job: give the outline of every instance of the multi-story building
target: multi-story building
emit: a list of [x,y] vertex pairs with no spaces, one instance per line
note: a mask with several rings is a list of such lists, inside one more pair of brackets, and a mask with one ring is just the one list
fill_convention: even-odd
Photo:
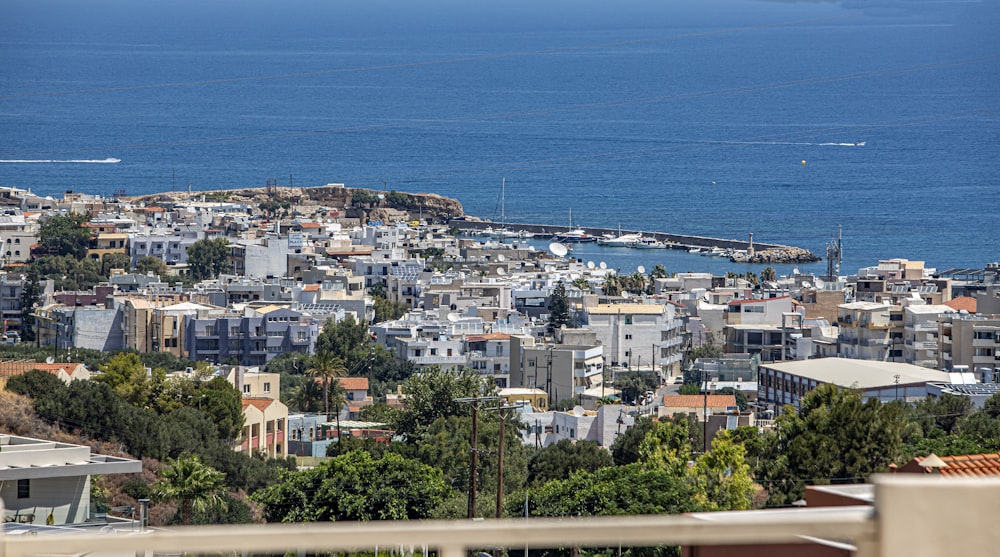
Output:
[[939,369],[950,370],[963,369],[975,372],[983,382],[1000,382],[1000,315],[984,315],[957,313],[940,315],[939,327],[941,346],[939,357]]
[[279,306],[268,306],[254,311],[252,315],[230,315],[202,318],[198,317],[185,319],[186,334],[184,338],[189,359],[223,363],[229,361],[251,366],[262,366],[281,353],[294,352],[311,355],[322,323],[310,317],[304,316],[302,312]]
[[242,403],[244,418],[244,424],[241,436],[234,448],[238,451],[259,453],[270,458],[283,458],[288,456],[287,432],[288,412],[287,406],[275,399],[266,397],[254,398],[243,397]]
[[787,355],[786,342],[790,332],[798,332],[801,321],[801,313],[793,312],[794,306],[791,296],[782,296],[777,298],[732,300],[727,304],[725,314],[725,353],[736,353],[759,354],[762,361],[777,361],[785,359]]
[[939,361],[939,326],[938,319],[940,315],[955,312],[952,308],[942,305],[911,304],[903,307],[903,336],[904,340],[903,357],[904,362],[924,367],[937,368]]
[[677,316],[677,307],[672,303],[652,304],[599,304],[583,307],[582,312],[584,322],[596,335],[598,342],[603,345],[604,355],[610,365],[614,367],[641,368],[645,365],[657,371],[665,370],[669,375],[680,365],[685,335],[685,321]]
[[503,388],[509,384],[510,360],[510,335],[505,333],[489,333],[482,335],[472,335],[465,337],[463,351],[466,357],[468,367],[481,374],[493,377],[498,387]]
[[951,383],[952,379],[947,373],[903,363],[856,360],[841,358],[824,358],[801,361],[760,363],[759,372],[758,403],[770,406],[776,412],[784,405],[789,404],[797,407],[804,396],[822,384],[832,384],[840,387],[860,390],[864,398],[874,398],[884,402],[897,400],[912,401],[924,399],[928,394],[927,383]]
[[612,394],[612,390],[604,388],[604,360],[603,345],[579,346],[554,344],[536,345],[533,338],[517,335],[511,335],[511,356],[510,387],[542,388],[548,395],[550,401],[561,401],[567,399],[574,399],[585,406],[594,407],[596,402],[606,395]]
[[903,362],[903,312],[901,307],[881,302],[853,302],[839,305],[840,315],[837,324],[839,328],[838,355],[843,358],[897,362]]
[[176,228],[153,228],[135,232],[129,235],[129,249],[132,266],[134,266],[140,258],[148,256],[157,257],[169,265],[183,265],[187,263],[187,248],[205,237],[204,231],[195,227],[178,227]]
[[29,524],[57,526],[86,523],[91,517],[91,475],[104,475],[142,472],[142,461],[91,453],[90,447],[38,439],[0,434],[0,499],[3,503],[3,521]]
[[0,259],[5,265],[9,263],[23,263],[29,261],[31,256],[30,247],[37,242],[38,224],[37,219],[26,219],[21,210],[13,207],[4,207],[0,212]]

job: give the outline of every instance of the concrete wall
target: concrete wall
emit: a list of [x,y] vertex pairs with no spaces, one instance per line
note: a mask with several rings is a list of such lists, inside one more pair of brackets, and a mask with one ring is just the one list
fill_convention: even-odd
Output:
[[90,476],[74,476],[76,477],[38,478],[29,480],[29,497],[21,499],[17,498],[18,490],[18,480],[8,480],[0,482],[0,498],[3,502],[5,518],[16,513],[21,516],[35,515],[30,523],[45,525],[50,512],[53,516],[55,525],[83,523],[89,516],[90,508]]

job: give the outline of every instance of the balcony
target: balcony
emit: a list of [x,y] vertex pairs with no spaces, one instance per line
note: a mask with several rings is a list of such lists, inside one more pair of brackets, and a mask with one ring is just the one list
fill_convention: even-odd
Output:
[[[63,554],[228,554],[232,552],[262,554],[338,552],[405,547],[433,549],[439,557],[464,557],[467,550],[508,548],[513,556],[527,548],[617,547],[644,547],[660,545],[707,546],[758,546],[757,554],[774,553],[773,544],[801,544],[816,540],[829,540],[861,557],[916,557],[946,555],[992,555],[1000,542],[1000,530],[994,527],[996,502],[1000,497],[1000,478],[945,479],[940,476],[895,475],[875,477],[875,507],[865,506],[787,509],[675,515],[546,518],[464,521],[391,521],[213,526],[105,535],[61,531],[58,535],[0,535],[0,554],[10,557]],[[941,512],[961,508],[963,512]]]

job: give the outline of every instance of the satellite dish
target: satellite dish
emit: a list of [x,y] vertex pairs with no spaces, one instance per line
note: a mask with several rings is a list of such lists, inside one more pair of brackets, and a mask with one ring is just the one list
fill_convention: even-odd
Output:
[[643,265],[639,265],[637,268],[637,272],[641,274],[644,274],[646,271],[645,267]]
[[581,406],[577,405],[575,406],[574,406],[572,410],[572,414],[577,417],[581,417],[585,415],[585,409]]
[[804,287],[802,288],[807,288],[807,289],[811,287],[811,285],[809,281],[803,281],[802,286]]
[[824,289],[825,285],[825,282],[818,278],[816,278],[815,281],[815,285],[817,289]]
[[554,272],[556,268],[555,267],[554,265],[546,265],[544,269],[545,271],[549,273]]
[[46,363],[49,364],[53,364],[55,361],[55,359],[51,356],[50,356],[46,358]]
[[800,273],[798,267],[794,267],[792,271],[794,275],[798,275]]
[[586,265],[588,269],[594,269],[596,266],[594,262],[592,261],[587,261]]
[[607,264],[603,261],[602,260],[599,264],[599,268],[603,270],[606,270],[607,268]]
[[549,251],[554,255],[558,257],[562,257],[566,256],[569,250],[566,246],[558,242],[553,242],[549,244]]
[[459,317],[457,313],[448,313],[446,317],[446,319],[450,322],[454,323],[455,321],[456,323],[459,318]]
[[579,274],[574,272],[569,274],[569,278],[574,281],[580,278],[580,276]]
[[507,259],[506,258],[503,254],[499,254],[497,257],[497,261],[499,262],[503,262]]
[[496,274],[502,276],[506,275],[506,271],[503,267],[499,267],[497,268],[496,269]]

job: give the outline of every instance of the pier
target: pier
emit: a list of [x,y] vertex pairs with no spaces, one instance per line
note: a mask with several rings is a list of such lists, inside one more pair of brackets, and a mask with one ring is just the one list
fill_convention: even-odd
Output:
[[[538,235],[555,235],[578,229],[583,230],[589,235],[599,238],[606,235],[631,234],[639,234],[664,242],[669,249],[686,250],[694,248],[710,249],[715,247],[725,249],[749,251],[751,240],[740,240],[661,232],[579,226],[531,224],[527,223],[502,223],[486,220],[469,220],[465,218],[453,218],[448,221],[449,226],[456,228],[461,232],[474,233],[490,228],[495,229],[502,227],[515,232],[528,232]],[[767,252],[789,254],[790,257],[769,261],[775,263],[810,262],[821,259],[807,249],[787,245],[754,241],[752,248],[757,253]]]

